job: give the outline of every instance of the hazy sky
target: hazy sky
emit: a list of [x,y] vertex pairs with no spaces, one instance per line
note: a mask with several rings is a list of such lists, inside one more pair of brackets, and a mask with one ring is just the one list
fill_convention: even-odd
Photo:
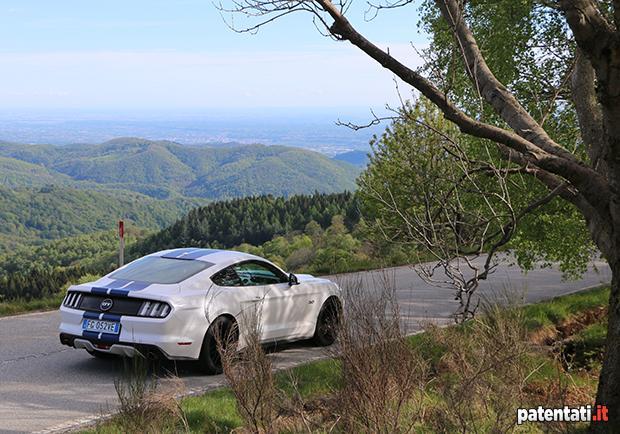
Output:
[[[289,16],[262,29],[257,35],[237,34],[228,29],[210,0],[1,0],[0,6],[0,110],[23,109],[188,109],[222,107],[380,107],[396,100],[392,75],[348,44],[335,42],[320,35],[314,27],[310,15]],[[360,1],[351,9],[350,19],[371,39],[417,67],[419,60],[410,43],[422,48],[426,39],[417,30],[416,6],[385,12],[370,23],[364,20],[365,2]]]

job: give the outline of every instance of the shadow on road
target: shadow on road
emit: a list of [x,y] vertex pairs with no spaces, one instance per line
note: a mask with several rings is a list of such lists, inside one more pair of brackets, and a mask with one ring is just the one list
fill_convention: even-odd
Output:
[[[176,376],[180,378],[192,377],[219,378],[223,377],[220,375],[209,376],[201,372],[197,362],[193,361],[182,361],[153,358],[155,359],[149,359],[149,373],[156,377],[163,378],[171,376]],[[102,359],[94,357],[79,359],[71,368],[76,374],[83,375],[96,374],[100,376],[103,374],[113,379],[119,377],[123,372],[124,366],[124,362],[123,358],[114,356],[108,359]],[[264,348],[267,353],[278,359],[290,356],[293,359],[306,356],[309,352],[313,352],[323,350],[325,356],[330,351],[322,348],[315,347],[311,340],[305,340],[294,342],[277,342],[272,344],[264,345]],[[286,355],[282,354],[286,350]]]

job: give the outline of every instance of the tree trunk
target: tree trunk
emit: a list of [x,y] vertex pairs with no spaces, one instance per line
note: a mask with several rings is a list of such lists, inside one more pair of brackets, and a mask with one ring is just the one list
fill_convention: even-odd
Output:
[[611,292],[609,302],[607,339],[606,344],[606,351],[600,376],[596,401],[596,405],[606,405],[609,411],[609,422],[593,422],[591,425],[591,432],[600,433],[620,433],[620,313],[620,262],[616,262],[615,264],[611,264],[612,276]]

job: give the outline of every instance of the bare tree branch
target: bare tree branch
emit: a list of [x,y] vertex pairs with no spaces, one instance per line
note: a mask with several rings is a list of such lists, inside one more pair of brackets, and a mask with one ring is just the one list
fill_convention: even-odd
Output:
[[329,0],[317,0],[322,6],[335,20],[329,30],[340,39],[348,40],[403,80],[417,89],[441,109],[447,119],[458,125],[461,131],[476,137],[487,139],[507,146],[524,155],[529,162],[543,169],[559,175],[566,179],[578,188],[592,204],[595,208],[606,201],[608,194],[608,188],[600,175],[577,160],[571,154],[557,146],[549,146],[547,150],[543,149],[517,134],[492,125],[473,120],[448,100],[446,96],[430,82],[419,74],[401,63],[390,55],[373,44],[356,31],[346,18],[340,14]]

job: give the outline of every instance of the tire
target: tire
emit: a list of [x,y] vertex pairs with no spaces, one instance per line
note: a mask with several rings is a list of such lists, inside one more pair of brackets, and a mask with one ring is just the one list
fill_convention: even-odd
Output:
[[333,344],[337,338],[339,325],[340,325],[340,317],[342,313],[340,302],[334,297],[330,297],[323,305],[318,315],[313,340],[314,343],[319,346],[328,346]]
[[230,318],[225,316],[220,316],[211,324],[205,335],[201,349],[199,360],[200,369],[207,375],[213,375],[222,373],[222,366],[220,354],[217,347],[218,335],[222,337],[223,343],[227,345],[237,345],[238,339],[238,331],[236,322]]

